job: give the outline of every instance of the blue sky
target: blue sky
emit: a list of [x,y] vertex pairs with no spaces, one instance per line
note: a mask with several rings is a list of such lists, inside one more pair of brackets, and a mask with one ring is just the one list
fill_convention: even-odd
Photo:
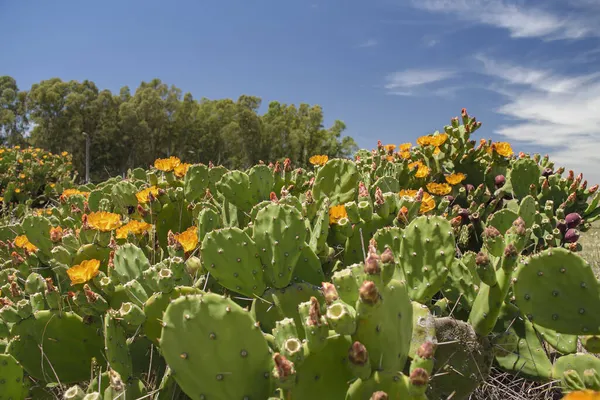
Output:
[[591,181],[600,183],[600,0],[552,0],[535,2],[499,0],[322,0],[120,1],[0,1],[0,69],[0,73],[14,76],[23,90],[33,83],[55,76],[67,80],[91,79],[100,87],[116,91],[125,84],[133,89],[142,81],[156,77],[192,93],[197,98],[236,98],[243,93],[262,97],[264,109],[271,100],[287,103],[304,102],[323,106],[327,123],[340,118],[361,147],[372,148],[380,138],[385,144],[412,141],[443,126],[464,107],[485,124],[475,136],[510,141],[516,151],[538,151],[550,154],[559,165],[582,172]]

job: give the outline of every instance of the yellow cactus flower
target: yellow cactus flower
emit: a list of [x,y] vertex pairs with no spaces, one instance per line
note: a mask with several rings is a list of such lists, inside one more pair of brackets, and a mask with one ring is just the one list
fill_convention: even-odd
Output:
[[441,151],[442,150],[438,147],[436,147],[433,153],[435,155],[439,154]]
[[456,185],[460,183],[466,179],[466,175],[462,173],[452,173],[452,174],[445,176],[446,182],[452,185]]
[[389,155],[387,156],[386,157],[387,161],[389,162],[393,162],[395,158],[394,157],[394,156]]
[[392,152],[396,149],[396,145],[394,144],[388,144],[384,146],[384,147],[387,153],[388,152]]
[[199,240],[198,241],[197,226],[192,226],[182,233],[175,235],[175,240],[183,247],[183,251],[187,253],[193,251],[197,247]]
[[185,163],[181,163],[174,168],[174,172],[177,177],[179,178],[183,178],[186,174],[191,164]]
[[[424,191],[423,194],[419,211],[419,213],[423,214],[434,209],[436,205],[434,198],[428,193]],[[406,189],[400,191],[398,195],[401,197],[405,196],[415,198],[418,192],[417,190],[410,189]]]
[[55,183],[51,183],[49,186],[51,187],[49,188],[53,188],[57,185]]
[[438,147],[442,145],[446,142],[448,138],[448,134],[444,133],[436,135],[430,136],[429,144],[433,146]]
[[65,151],[64,150],[61,154],[61,156],[66,157],[64,156],[68,156],[69,153]]
[[131,233],[135,235],[139,235],[151,230],[153,225],[142,221],[132,220],[116,230],[116,239],[126,239],[129,233]]
[[66,271],[71,281],[71,285],[86,283],[97,275],[98,275],[100,266],[100,260],[95,259],[81,261],[83,262],[70,268]]
[[159,159],[155,160],[154,165],[155,168],[162,171],[167,172],[173,171],[175,167],[177,167],[181,162],[182,161],[178,158],[173,156],[170,157],[165,159]]
[[409,169],[413,170],[416,166],[417,170],[417,171],[415,175],[417,178],[424,178],[428,176],[430,172],[430,169],[421,161],[415,161],[415,162],[408,164]]
[[19,176],[20,179],[25,179],[26,177],[27,176],[23,173],[22,172]]
[[561,399],[564,400],[600,400],[600,392],[591,390],[584,390],[582,391],[574,391],[569,393]]
[[0,149],[0,154],[3,154],[5,151],[5,149]]
[[448,194],[452,191],[452,187],[449,184],[445,183],[439,183],[431,182],[426,185],[428,191],[436,195],[443,196],[447,195]]
[[411,143],[404,143],[399,146],[399,152],[407,152],[411,149],[412,145]]
[[29,241],[26,235],[19,235],[21,236],[17,236],[14,240],[14,245],[17,247],[22,248],[30,252],[35,252],[39,249]]
[[408,151],[401,151],[397,154],[403,159],[406,160],[410,159],[411,155],[412,154]]
[[431,140],[431,136],[429,135],[424,135],[426,136],[422,136],[417,139],[417,144],[421,146],[426,146],[430,144]]
[[18,145],[14,146],[15,149],[19,149],[22,148]]
[[20,188],[16,188],[14,191],[16,192],[14,193],[18,193],[17,194],[21,192],[21,189]]
[[500,155],[504,157],[509,157],[513,155],[514,153],[511,146],[508,142],[497,142],[493,144],[492,143],[492,148]]
[[327,163],[329,159],[327,155],[313,155],[313,156],[309,158],[309,162],[313,165],[319,165],[321,166],[326,164]]
[[74,195],[81,195],[88,199],[89,195],[89,192],[84,192],[77,189],[65,189],[61,195],[62,198],[67,198]]
[[0,202],[3,202],[4,200],[4,198],[2,197],[0,197]]
[[145,204],[149,202],[149,194],[152,194],[154,197],[158,197],[158,189],[155,185],[145,189],[135,194],[137,199],[140,204]]
[[87,222],[90,227],[97,230],[104,232],[108,232],[113,230],[121,226],[122,224],[119,214],[102,211],[98,212],[94,212],[90,213],[87,217]]
[[45,210],[46,215],[52,215],[53,213],[52,209],[46,209],[46,212]]
[[329,211],[329,223],[332,224],[337,223],[340,219],[345,218],[347,218],[347,212],[345,207],[342,203],[341,205],[337,205],[330,208]]

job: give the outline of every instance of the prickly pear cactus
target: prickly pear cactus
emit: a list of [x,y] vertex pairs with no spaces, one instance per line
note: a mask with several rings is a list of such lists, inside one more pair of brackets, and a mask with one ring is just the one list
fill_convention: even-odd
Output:
[[318,200],[324,197],[328,197],[332,206],[355,200],[359,177],[359,173],[355,164],[349,160],[337,159],[328,161],[317,173],[313,189],[313,194],[316,200]]
[[160,342],[162,352],[173,373],[175,379],[184,392],[192,399],[197,400],[214,398],[219,399],[249,398],[264,399],[270,395],[270,383],[269,374],[273,366],[269,347],[259,327],[248,312],[229,299],[216,294],[205,293],[197,295],[184,296],[175,300],[168,306],[164,316],[164,324]]

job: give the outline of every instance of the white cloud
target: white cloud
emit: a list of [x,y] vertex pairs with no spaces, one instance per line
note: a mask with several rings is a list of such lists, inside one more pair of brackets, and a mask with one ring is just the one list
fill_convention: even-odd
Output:
[[497,27],[507,29],[513,38],[537,37],[550,40],[563,39],[577,39],[592,36],[600,36],[600,32],[597,28],[597,21],[600,16],[600,8],[591,0],[587,0],[588,5],[581,1],[579,11],[568,14],[564,12],[552,12],[545,9],[525,6],[514,1],[494,0],[413,0],[413,6],[433,12],[451,13],[467,21],[476,21],[480,23]]
[[378,45],[378,41],[373,39],[370,39],[358,45],[358,47],[362,48],[373,47]]
[[495,82],[493,88],[505,88],[499,91],[506,97],[507,102],[495,111],[516,121],[497,128],[496,132],[512,141],[518,141],[535,144],[546,148],[557,166],[564,166],[577,172],[582,172],[591,184],[600,183],[600,107],[600,73],[571,76],[565,76],[549,70],[541,70],[494,60],[481,55],[476,56],[483,64],[482,73],[494,78]]
[[456,71],[448,69],[407,69],[407,70],[395,72],[386,76],[386,83],[385,87],[390,94],[403,95],[411,95],[412,91],[409,89],[445,80],[456,76]]

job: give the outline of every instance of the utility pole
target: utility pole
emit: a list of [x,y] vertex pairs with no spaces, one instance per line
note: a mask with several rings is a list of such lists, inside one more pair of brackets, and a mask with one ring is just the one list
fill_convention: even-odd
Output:
[[85,164],[85,182],[88,183],[90,182],[89,175],[90,155],[90,137],[86,132],[82,132],[83,136],[86,138],[85,153],[85,159],[86,157]]

